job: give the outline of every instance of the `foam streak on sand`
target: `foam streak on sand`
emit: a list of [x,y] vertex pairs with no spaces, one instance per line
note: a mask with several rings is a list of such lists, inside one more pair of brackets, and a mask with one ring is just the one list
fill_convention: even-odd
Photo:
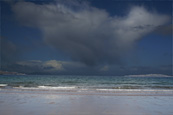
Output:
[[129,91],[135,92],[133,91],[139,92],[143,92],[141,91],[146,92],[154,92],[158,91],[163,92],[173,92],[173,90],[169,90],[168,88],[168,90],[164,89],[97,89],[95,90],[102,91],[122,91],[131,92]]
[[141,96],[173,96],[173,90],[141,90],[136,89],[131,90],[127,89],[101,89],[93,90],[83,89],[79,90],[75,89],[71,90],[72,89],[63,89],[63,88],[51,90],[50,89],[34,88],[23,88],[17,89],[17,88],[15,89],[2,89],[1,88],[0,93],[7,93],[11,94],[15,93],[26,94],[44,94],[49,95],[51,94],[58,95],[62,94],[60,95],[100,95],[105,96],[103,95],[110,96]]

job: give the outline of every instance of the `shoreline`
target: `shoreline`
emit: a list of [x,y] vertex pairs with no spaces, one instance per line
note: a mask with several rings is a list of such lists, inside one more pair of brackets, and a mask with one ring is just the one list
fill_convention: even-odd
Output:
[[123,94],[119,95],[110,93],[96,93],[98,94],[92,93],[70,92],[54,92],[40,91],[42,92],[34,91],[5,91],[5,92],[1,90],[0,93],[0,107],[1,115],[31,115],[29,114],[36,115],[113,115],[117,114],[120,115],[136,115],[141,114],[156,115],[173,114],[172,105],[173,107],[173,96],[171,95],[139,95]]
[[86,90],[88,91],[84,90],[85,91],[81,90],[30,90],[22,89],[24,90],[19,89],[21,90],[7,89],[0,89],[0,94],[34,94],[51,95],[88,95],[105,96],[173,96],[173,90],[143,90],[145,91],[141,90],[123,90],[117,91],[119,90],[115,91],[108,91],[100,90],[102,91],[92,90]]

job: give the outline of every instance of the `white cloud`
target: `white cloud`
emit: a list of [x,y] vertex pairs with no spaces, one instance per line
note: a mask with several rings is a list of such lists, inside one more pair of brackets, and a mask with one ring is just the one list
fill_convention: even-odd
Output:
[[74,10],[72,3],[72,8],[68,5],[60,3],[54,4],[36,4],[29,2],[19,2],[13,5],[13,10],[18,20],[22,22],[24,25],[38,28],[42,31],[45,42],[49,45],[55,48],[64,52],[71,57],[71,59],[79,61],[84,63],[88,65],[94,65],[100,63],[117,63],[121,60],[121,56],[128,50],[133,47],[133,44],[139,39],[156,29],[158,26],[163,25],[168,22],[170,16],[160,14],[146,10],[144,7],[135,6],[129,11],[128,15],[122,17],[118,16],[110,16],[109,13],[104,10],[100,9],[84,4],[74,6],[78,10]]
[[[64,61],[50,60],[45,61],[35,60],[30,60],[26,61],[20,61],[15,63],[20,67],[20,68],[17,69],[19,69],[22,67],[24,70],[24,71],[29,73],[36,72],[44,72],[42,73],[46,72],[50,73],[51,72],[55,73],[62,72],[66,72],[70,71],[74,69],[77,69],[77,71],[80,67],[80,69],[86,67],[86,66],[81,63],[68,61]],[[16,70],[19,71],[20,71],[20,70]]]
[[54,60],[49,60],[51,61],[47,61],[44,63],[43,64],[44,67],[51,67],[55,70],[60,70],[60,71],[64,70],[63,65],[62,67],[63,62]]
[[67,62],[52,60],[45,61],[35,60],[30,60],[28,61],[20,61],[15,64],[17,64],[21,66],[24,66],[33,68],[37,68],[37,70],[50,71],[48,72],[53,71],[63,71],[64,70],[63,65],[64,63],[68,63]]

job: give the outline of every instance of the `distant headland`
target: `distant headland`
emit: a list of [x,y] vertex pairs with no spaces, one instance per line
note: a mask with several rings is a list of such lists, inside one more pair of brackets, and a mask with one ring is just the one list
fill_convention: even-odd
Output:
[[169,75],[159,74],[145,74],[143,75],[126,75],[126,77],[173,77],[173,76]]
[[27,74],[15,72],[3,71],[0,70],[0,75],[25,75]]

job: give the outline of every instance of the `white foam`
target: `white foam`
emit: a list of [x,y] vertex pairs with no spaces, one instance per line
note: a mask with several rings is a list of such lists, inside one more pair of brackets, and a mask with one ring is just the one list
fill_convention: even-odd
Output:
[[13,87],[16,89],[37,89],[39,88],[33,87],[26,87],[20,86],[18,87]]
[[162,91],[166,91],[173,92],[173,90],[157,89],[95,89],[98,91],[129,91],[140,92],[144,91],[145,92],[153,92]]
[[0,87],[4,87],[8,85],[9,84],[0,84]]
[[23,89],[28,90],[26,89],[31,90],[71,90],[77,88],[75,87],[59,87],[45,86],[32,87],[28,87],[18,86],[20,87],[15,87],[13,88],[19,89]]
[[75,89],[77,87],[66,87],[68,86],[64,87],[58,87],[46,86],[38,86],[39,89],[51,89],[55,90],[58,89],[56,90],[61,89],[66,90],[71,89]]

